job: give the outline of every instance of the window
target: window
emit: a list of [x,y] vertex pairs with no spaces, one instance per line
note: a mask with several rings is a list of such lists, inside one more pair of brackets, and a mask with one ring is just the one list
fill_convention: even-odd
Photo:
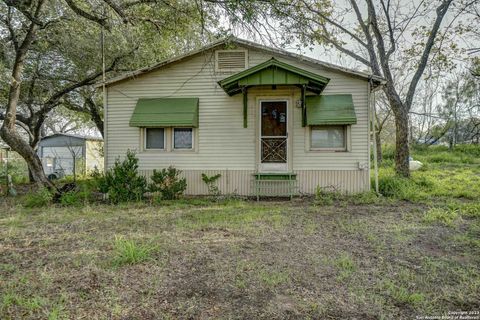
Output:
[[173,148],[177,150],[178,149],[182,150],[183,149],[193,149],[193,129],[191,128],[174,128],[173,131]]
[[311,128],[310,145],[312,150],[319,150],[323,149],[327,150],[331,150],[346,151],[346,126],[313,126]]
[[246,50],[218,50],[215,52],[216,56],[216,61],[215,68],[216,66],[216,71],[221,72],[226,72],[239,71],[243,70],[247,68],[248,55]]
[[165,129],[163,128],[146,128],[145,131],[145,149],[165,149]]

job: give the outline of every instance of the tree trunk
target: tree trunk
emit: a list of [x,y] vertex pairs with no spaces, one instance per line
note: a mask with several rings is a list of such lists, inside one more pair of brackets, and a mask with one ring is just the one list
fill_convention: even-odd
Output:
[[4,124],[0,132],[3,140],[15,151],[23,157],[27,164],[30,172],[35,182],[41,186],[48,187],[46,188],[54,189],[54,185],[47,178],[44,173],[42,164],[40,159],[33,149],[19,136],[17,132],[8,127]]
[[[54,189],[55,187],[52,182],[48,180],[44,173],[42,164],[34,149],[30,146],[28,142],[24,141],[16,129],[16,119],[17,107],[20,96],[20,86],[22,79],[22,75],[26,56],[31,44],[35,39],[36,30],[40,27],[32,21],[22,44],[15,48],[16,52],[15,60],[12,71],[5,116],[0,132],[1,137],[10,147],[24,158],[34,179],[40,186],[44,186],[50,189]],[[45,0],[39,0],[36,8],[34,17],[37,19]]]
[[[38,156],[37,150],[38,152],[38,144],[39,140],[35,139],[33,139],[29,144],[30,146],[34,151]],[[35,183],[36,181],[32,172],[29,167],[28,171],[29,175],[29,182],[31,183]],[[41,159],[40,160],[41,162]],[[42,167],[43,169],[43,166]]]
[[381,164],[383,159],[382,152],[382,146],[380,138],[380,135],[378,131],[375,131],[376,139],[376,144],[377,158],[377,162],[380,167]]
[[402,107],[398,108],[393,108],[395,116],[396,134],[396,144],[395,163],[395,167],[396,173],[402,176],[406,177],[410,177],[409,164],[409,133],[408,126],[409,122],[408,115],[407,111]]
[[91,97],[86,98],[86,100],[88,107],[89,113],[93,122],[94,122],[97,128],[103,137],[104,137],[104,123],[101,114],[101,109],[99,108]]

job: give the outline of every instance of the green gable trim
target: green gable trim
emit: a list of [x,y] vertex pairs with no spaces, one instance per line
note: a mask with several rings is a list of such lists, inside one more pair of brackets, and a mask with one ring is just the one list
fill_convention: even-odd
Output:
[[306,108],[307,112],[306,119],[307,125],[333,125],[356,124],[357,122],[352,96],[351,94],[338,94],[336,95],[330,95],[310,96],[306,97]]
[[199,98],[155,98],[153,99],[139,99],[137,103],[134,111],[130,120],[130,126],[135,127],[198,127],[198,114]]
[[243,89],[251,86],[272,85],[288,85],[305,86],[307,90],[317,94],[320,94],[328,83],[330,79],[300,68],[288,64],[277,60],[274,58],[260,64],[219,81],[218,83],[225,91],[230,96],[241,93]]

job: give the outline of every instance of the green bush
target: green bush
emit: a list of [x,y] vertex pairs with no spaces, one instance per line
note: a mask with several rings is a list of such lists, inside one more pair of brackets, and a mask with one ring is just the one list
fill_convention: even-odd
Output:
[[332,205],[334,201],[339,199],[341,198],[341,194],[339,192],[335,191],[329,191],[324,188],[317,186],[315,192],[315,204],[322,206],[331,205]]
[[138,159],[133,151],[128,150],[125,158],[122,162],[118,157],[116,160],[113,167],[106,172],[104,176],[98,175],[95,179],[100,192],[107,193],[109,200],[114,203],[132,201],[137,201],[142,199],[147,189],[147,183],[145,177],[138,174]]
[[69,191],[70,192],[63,193],[60,197],[60,204],[64,205],[65,206],[77,206],[85,202],[83,201],[86,200],[86,196],[85,192]]
[[214,196],[218,196],[220,195],[220,191],[216,183],[221,176],[221,174],[218,174],[211,176],[210,177],[203,173],[201,174],[203,182],[207,185],[208,189],[209,195]]
[[53,198],[53,194],[47,189],[43,188],[35,192],[27,194],[24,199],[24,206],[28,208],[35,208],[47,206],[47,205],[52,203]]
[[177,199],[183,194],[186,189],[187,185],[185,178],[180,178],[181,171],[171,166],[166,169],[164,167],[161,171],[154,170],[151,180],[153,181],[149,186],[149,191],[160,194],[162,200],[172,200]]

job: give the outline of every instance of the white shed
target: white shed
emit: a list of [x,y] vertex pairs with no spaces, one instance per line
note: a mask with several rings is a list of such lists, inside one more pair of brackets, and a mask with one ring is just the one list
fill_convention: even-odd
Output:
[[221,174],[218,184],[221,192],[245,195],[279,194],[295,192],[307,194],[314,193],[317,187],[353,193],[370,190],[370,173],[369,131],[371,92],[383,84],[383,79],[366,73],[348,69],[285,51],[271,48],[237,38],[228,38],[209,45],[201,49],[107,81],[105,101],[105,155],[106,167],[111,167],[117,157],[124,157],[128,149],[136,151],[139,159],[139,170],[148,177],[154,170],[172,165],[182,170],[188,184],[186,193],[195,195],[206,194],[208,190],[201,178],[202,172],[208,175]]
[[85,174],[96,169],[103,171],[104,166],[103,149],[103,139],[101,138],[59,133],[42,138],[39,144],[38,153],[42,161],[45,173],[48,176],[55,172],[60,172],[65,175],[73,175],[74,171],[78,174]]

